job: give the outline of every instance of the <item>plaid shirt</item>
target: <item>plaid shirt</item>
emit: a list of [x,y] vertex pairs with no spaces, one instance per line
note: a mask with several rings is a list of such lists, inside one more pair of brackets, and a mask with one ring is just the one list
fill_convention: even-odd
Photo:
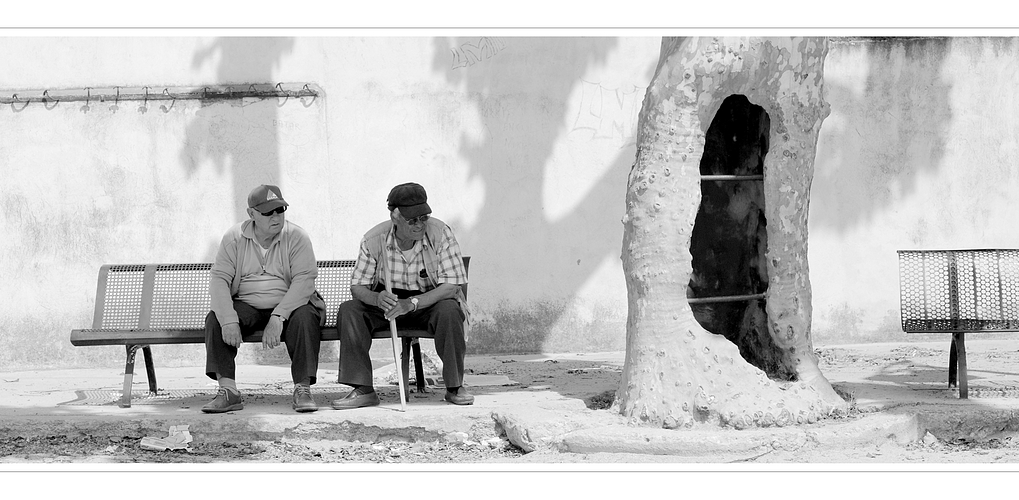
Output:
[[[467,277],[458,243],[448,225],[443,224],[440,242],[431,242],[427,236],[415,244],[413,257],[407,261],[395,242],[395,232],[391,229],[388,233],[384,244],[388,258],[385,268],[389,271],[389,284],[393,288],[426,292],[433,288],[426,272],[424,257],[424,252],[434,251],[436,258],[436,274],[433,278],[437,284],[447,283],[458,285],[467,283]],[[375,276],[380,256],[372,255],[366,238],[362,238],[360,246],[359,254],[351,276],[351,284],[372,286],[378,281],[383,281]]]

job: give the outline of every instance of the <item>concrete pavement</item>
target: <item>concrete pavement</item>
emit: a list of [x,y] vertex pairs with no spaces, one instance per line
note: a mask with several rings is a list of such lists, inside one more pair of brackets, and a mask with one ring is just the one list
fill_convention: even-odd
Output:
[[321,410],[297,415],[290,407],[289,367],[245,364],[238,369],[239,387],[246,397],[244,410],[215,416],[199,410],[215,393],[215,384],[204,376],[200,367],[159,367],[157,358],[156,372],[160,393],[148,396],[144,368],[138,365],[131,408],[118,407],[123,368],[47,370],[0,373],[0,431],[22,435],[77,433],[165,437],[170,426],[188,425],[194,440],[233,440],[320,439],[352,441],[469,439],[480,441],[503,434],[525,451],[540,450],[579,453],[635,453],[695,457],[714,453],[758,450],[769,447],[791,449],[808,442],[819,445],[894,442],[901,444],[922,440],[928,432],[943,440],[961,439],[982,440],[1019,430],[1019,345],[1013,340],[968,340],[971,399],[962,400],[947,385],[948,336],[939,342],[864,344],[819,347],[822,371],[840,392],[850,397],[861,412],[851,418],[822,421],[813,425],[745,430],[703,429],[670,431],[629,426],[621,416],[600,407],[617,387],[624,358],[623,352],[543,355],[468,356],[466,384],[477,399],[472,406],[456,406],[443,401],[441,385],[433,393],[412,394],[406,410],[401,412],[393,377],[391,360],[379,359],[375,375],[383,406],[353,410],[331,410],[329,402],[342,396],[349,388],[336,383],[336,369],[321,369],[313,393]]

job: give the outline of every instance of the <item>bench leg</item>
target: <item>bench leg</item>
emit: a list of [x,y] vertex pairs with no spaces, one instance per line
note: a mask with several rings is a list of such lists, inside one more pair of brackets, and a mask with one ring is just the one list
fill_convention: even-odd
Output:
[[967,364],[964,334],[966,333],[960,332],[954,334],[953,347],[957,349],[958,375],[958,383],[960,399],[968,399],[968,385]]
[[136,345],[127,345],[126,350],[127,357],[126,359],[124,381],[122,395],[119,406],[123,408],[130,408],[131,404],[132,386],[134,371],[135,358],[137,350],[140,346]]
[[409,387],[408,383],[409,375],[409,369],[411,338],[402,338],[402,349],[400,363],[401,363],[402,371],[403,385],[405,393],[405,398],[409,403]]
[[154,396],[157,394],[157,384],[152,355],[150,346],[147,345],[142,348],[143,352],[149,389],[150,394]]
[[950,354],[948,366],[948,388],[957,387],[957,374],[958,360],[956,338],[956,334],[953,334],[953,338],[950,342]]
[[413,339],[412,343],[413,355],[415,366],[416,382],[416,386],[419,393],[423,393],[426,392],[426,383],[422,358],[421,348],[419,339]]

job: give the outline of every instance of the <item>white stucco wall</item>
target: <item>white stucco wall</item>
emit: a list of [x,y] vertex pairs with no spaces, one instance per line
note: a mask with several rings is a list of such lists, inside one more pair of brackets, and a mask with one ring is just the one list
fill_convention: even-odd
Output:
[[854,41],[841,40],[832,45],[825,67],[826,99],[833,108],[820,133],[810,205],[809,257],[814,309],[813,332],[817,341],[905,338],[899,324],[898,267],[896,249],[1019,248],[1019,237],[1014,230],[1019,186],[1017,131],[1019,112],[1019,44],[1015,38],[931,38]]
[[[635,119],[659,54],[659,37],[308,37],[286,38],[200,37],[37,37],[0,37],[0,94],[115,86],[173,86],[310,82],[325,95],[313,102],[176,103],[165,112],[151,102],[142,113],[138,103],[95,103],[84,113],[80,103],[0,107],[0,206],[7,237],[0,239],[0,278],[9,290],[0,306],[0,370],[52,365],[118,364],[122,348],[73,348],[68,340],[69,331],[91,324],[97,269],[104,263],[210,262],[222,232],[242,217],[246,193],[255,183],[277,182],[292,205],[289,218],[311,232],[319,259],[352,257],[362,232],[385,216],[384,199],[391,185],[412,180],[426,185],[435,214],[454,226],[464,252],[472,257],[470,294],[476,317],[470,349],[491,352],[623,349],[626,299],[620,259],[626,178],[635,156]],[[815,342],[899,336],[896,249],[923,248],[1019,247],[1012,230],[1017,186],[1017,40],[955,37],[951,39],[833,40],[825,67],[825,98],[832,110],[822,126],[810,198],[809,255]],[[204,356],[200,346],[161,346],[157,362],[200,364]]]
[[[0,93],[40,94],[43,90],[146,86],[158,94],[164,86],[245,85],[252,83],[313,83],[325,93],[322,99],[202,104],[195,101],[149,103],[143,113],[140,103],[92,103],[87,112],[79,102],[0,108],[0,163],[7,185],[0,195],[10,237],[0,241],[0,278],[10,285],[9,299],[0,306],[0,338],[13,348],[0,355],[0,368],[119,362],[121,348],[74,348],[67,342],[70,329],[90,326],[98,267],[105,263],[210,262],[223,231],[242,218],[247,190],[261,182],[278,183],[291,206],[288,217],[311,232],[318,259],[353,258],[362,232],[386,217],[385,198],[392,185],[413,180],[426,186],[434,213],[455,228],[464,253],[472,256],[470,298],[477,318],[470,348],[490,352],[623,348],[626,301],[619,258],[626,175],[633,160],[635,117],[658,56],[659,38],[305,37],[294,38],[82,37],[70,38],[14,37],[0,39]],[[199,346],[160,348],[170,362],[201,362]]]

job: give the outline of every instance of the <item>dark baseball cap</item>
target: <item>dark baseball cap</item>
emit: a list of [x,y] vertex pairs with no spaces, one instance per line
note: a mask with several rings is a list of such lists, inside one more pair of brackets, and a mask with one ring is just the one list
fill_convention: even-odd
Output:
[[260,185],[252,190],[248,196],[248,206],[261,213],[265,213],[276,208],[289,205],[283,198],[280,189],[274,185]]
[[421,185],[414,183],[405,183],[395,186],[390,192],[387,200],[389,206],[399,208],[402,216],[406,218],[412,218],[431,213],[431,209],[427,202],[427,195],[425,190]]

